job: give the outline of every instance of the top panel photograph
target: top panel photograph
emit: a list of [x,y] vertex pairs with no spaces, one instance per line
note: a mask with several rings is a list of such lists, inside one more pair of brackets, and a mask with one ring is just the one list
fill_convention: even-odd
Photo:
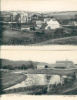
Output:
[[41,45],[77,45],[77,8],[76,4],[77,4],[76,0],[70,0],[66,1],[62,0],[7,0],[2,0],[1,3],[0,23],[1,38],[0,39],[1,45],[38,45],[36,46]]

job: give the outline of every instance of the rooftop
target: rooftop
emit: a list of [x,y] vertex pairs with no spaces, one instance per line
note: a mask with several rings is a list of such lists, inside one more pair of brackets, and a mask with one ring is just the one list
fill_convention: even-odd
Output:
[[74,63],[71,61],[65,60],[67,61],[56,61],[56,63]]

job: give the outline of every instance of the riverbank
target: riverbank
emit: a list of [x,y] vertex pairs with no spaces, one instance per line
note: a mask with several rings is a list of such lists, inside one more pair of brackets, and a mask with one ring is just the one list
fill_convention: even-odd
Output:
[[[49,80],[48,77],[44,76],[44,74],[41,74],[42,76],[39,75],[39,76],[36,74],[34,75],[34,74],[30,74],[29,75],[27,74],[27,76],[22,74],[26,74],[26,73],[28,70],[23,72],[21,71],[21,74],[20,71],[17,71],[16,72],[14,71],[14,72],[13,71],[10,71],[10,73],[8,72],[8,74],[7,75],[11,74],[12,79],[10,79],[12,81],[12,84],[9,84],[13,86],[9,86],[9,87],[7,87],[7,88],[3,89],[3,92],[4,94],[11,94],[11,93],[14,93],[14,94],[23,94],[24,91],[24,94],[29,94],[29,95],[42,95],[42,94],[45,94],[45,95],[48,94],[49,95],[57,94],[60,95],[60,94],[63,95],[63,94],[68,94],[66,92],[70,92],[71,89],[72,91],[74,90],[77,89],[77,85],[76,85],[77,84],[77,78],[75,80],[71,80],[66,82],[65,84],[60,84],[60,77],[54,77],[50,75],[51,76],[51,80],[50,80],[50,86],[48,87],[48,82],[49,82]],[[25,78],[28,78],[26,80],[24,80],[22,82],[19,82],[19,81],[21,81],[23,78],[22,79],[20,78],[20,80],[18,80],[18,78],[17,79],[16,81],[13,81],[13,75],[16,75],[14,76],[14,79],[15,77],[21,77],[21,76],[25,76]],[[64,73],[63,73],[63,70],[60,71],[60,73],[57,74],[63,75]],[[15,85],[12,85],[14,82],[18,82]],[[68,73],[69,71],[68,69],[67,72],[65,74],[67,74],[67,73],[70,74]],[[55,82],[59,83],[59,84],[55,84]],[[58,72],[58,70],[54,70]],[[8,82],[10,83],[8,79]],[[31,72],[31,70],[29,70]],[[54,83],[54,85],[52,85]],[[71,73],[71,70],[70,70]],[[57,81],[54,81],[57,80]],[[8,77],[9,78],[9,76]],[[49,88],[49,90],[48,89]],[[53,70],[52,70],[53,71]],[[18,73],[19,72],[19,73]],[[52,73],[53,74],[53,73]],[[61,74],[62,73],[62,74]],[[77,74],[77,73],[76,73]],[[6,75],[6,74],[5,75]],[[55,75],[55,74],[54,74]],[[7,77],[6,77],[7,78]],[[39,81],[40,80],[40,81]],[[6,82],[7,82],[7,81]],[[47,83],[46,83],[47,82]],[[49,91],[49,92],[48,92]],[[74,93],[75,94],[75,93]]]
[[[14,94],[23,94],[26,95],[27,94],[27,95],[54,95],[55,94],[55,95],[70,95],[71,92],[73,92],[74,95],[76,95],[77,92],[76,91],[77,91],[77,87],[76,84],[77,84],[77,79],[71,82],[71,83],[67,83],[62,85],[57,85],[57,86],[50,85],[50,89],[49,89],[49,92],[47,91],[48,90],[48,86],[47,85],[38,85],[36,86],[36,85],[33,85],[33,86],[27,86],[27,87],[19,87],[19,88],[13,88],[13,89],[4,90],[4,94],[12,94],[13,92]],[[52,88],[53,87],[53,88]],[[76,92],[76,93],[75,93]]]
[[5,89],[17,84],[18,83],[22,82],[23,81],[27,78],[27,76],[22,74],[16,73],[18,74],[14,73],[13,73],[9,71],[10,72],[1,72],[2,78],[1,83],[2,81],[2,89]]

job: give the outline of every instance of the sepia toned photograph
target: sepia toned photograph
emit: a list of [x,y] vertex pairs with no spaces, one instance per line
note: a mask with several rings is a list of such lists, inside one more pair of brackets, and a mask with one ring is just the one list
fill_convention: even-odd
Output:
[[20,94],[25,96],[26,95],[77,95],[77,59],[76,54],[77,56],[77,51],[27,51],[23,49],[24,50],[15,51],[17,50],[2,50],[1,55],[1,67],[0,71],[1,75],[0,81],[1,79],[1,91],[2,95],[5,94],[5,95],[10,94]]
[[77,47],[77,0],[1,0],[0,19],[0,46],[1,44],[0,53],[0,96],[1,100],[54,100],[77,100]]
[[0,21],[1,39],[0,38],[1,44],[2,45],[77,45],[77,4],[76,6],[77,2],[76,0],[1,0],[1,6]]

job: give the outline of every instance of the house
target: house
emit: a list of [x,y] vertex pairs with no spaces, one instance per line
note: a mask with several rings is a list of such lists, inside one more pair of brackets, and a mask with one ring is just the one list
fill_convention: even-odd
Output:
[[54,68],[54,64],[45,63],[41,62],[43,63],[38,63],[37,66],[38,70],[39,69],[45,68],[52,69]]
[[5,72],[9,72],[9,69],[1,69],[1,71]]
[[45,23],[51,19],[49,18],[44,18],[44,23]]
[[52,18],[48,21],[47,22],[47,27],[46,25],[45,30],[48,30],[49,28],[52,29],[60,28],[60,24],[59,23],[56,19]]
[[7,15],[1,15],[0,18],[2,18],[2,21],[7,22],[9,22],[11,19],[9,14],[5,14]]
[[38,15],[34,14],[32,17],[32,19],[38,19]]
[[20,16],[21,23],[28,23],[29,17],[28,18],[28,13],[21,13]]
[[17,12],[13,12],[12,19],[12,21],[16,21]]
[[44,22],[40,20],[36,20],[36,25],[38,29],[39,27],[39,30],[42,26],[42,25]]
[[15,18],[15,20],[17,23],[21,23],[20,13],[18,13]]
[[71,61],[65,60],[67,61],[56,61],[55,68],[60,69],[73,68],[75,67],[74,63]]
[[77,22],[75,21],[69,21],[68,26],[77,26]]
[[48,65],[48,63],[38,63],[37,65],[37,69],[41,69],[45,68],[46,65]]

